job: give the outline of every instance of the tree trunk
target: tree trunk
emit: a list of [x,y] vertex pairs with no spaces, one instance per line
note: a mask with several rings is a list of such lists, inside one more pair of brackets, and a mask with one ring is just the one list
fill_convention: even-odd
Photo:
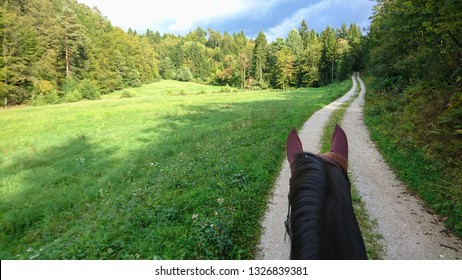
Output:
[[332,84],[334,80],[334,60],[332,60],[332,68],[331,72],[332,74],[331,79]]
[[259,75],[260,74],[259,80],[261,83],[262,79],[262,60],[260,56],[259,58],[259,73],[260,71]]
[[245,87],[245,80],[246,72],[246,68],[244,65],[243,70],[243,72],[242,85],[243,90]]
[[66,33],[65,38],[65,52],[66,68],[66,77],[69,77],[69,52],[68,41],[68,37]]

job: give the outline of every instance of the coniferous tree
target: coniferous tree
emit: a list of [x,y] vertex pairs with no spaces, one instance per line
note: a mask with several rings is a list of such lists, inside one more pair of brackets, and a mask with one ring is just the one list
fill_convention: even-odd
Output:
[[278,52],[282,50],[286,45],[284,39],[279,37],[275,41],[270,43],[267,48],[267,70],[268,68],[266,75],[268,82],[271,87],[276,88],[280,87],[280,85],[278,85],[278,74],[279,76],[278,67]]
[[276,53],[277,63],[277,71],[276,73],[278,86],[284,89],[289,86],[293,79],[294,71],[294,64],[295,58],[291,51],[287,46],[283,46],[283,48]]
[[306,49],[310,41],[310,32],[308,28],[308,26],[305,20],[302,20],[302,21],[298,30],[301,37],[303,50],[304,49]]
[[252,68],[254,77],[261,83],[262,81],[263,83],[263,73],[264,69],[266,66],[267,53],[266,47],[267,49],[267,40],[265,34],[261,31],[260,31],[257,36],[255,42],[255,46],[253,52],[253,59]]
[[335,62],[337,55],[337,42],[334,29],[328,26],[321,34],[322,48],[322,53],[320,65],[322,77],[321,78],[324,84],[326,84],[334,81]]
[[310,40],[310,44],[307,47],[303,52],[301,61],[299,64],[300,70],[298,70],[300,74],[300,86],[307,87],[315,86],[319,86],[320,76],[319,67],[320,61],[322,54],[322,44],[319,38],[315,37]]
[[65,77],[68,78],[73,74],[78,74],[83,66],[83,61],[86,55],[85,52],[85,43],[86,37],[84,33],[82,25],[79,23],[74,11],[70,8],[66,7],[64,11],[60,21],[62,25],[62,40],[64,56],[65,72]]
[[9,6],[7,1],[3,6],[2,21],[2,69],[0,73],[2,80],[2,97],[6,97],[11,104],[21,103],[31,96],[30,92],[33,84],[33,77],[31,77],[30,68],[32,64],[36,59],[36,55],[38,48],[38,41],[31,23],[32,19],[26,15],[22,15],[15,12],[25,10],[25,7],[21,5],[15,6]]

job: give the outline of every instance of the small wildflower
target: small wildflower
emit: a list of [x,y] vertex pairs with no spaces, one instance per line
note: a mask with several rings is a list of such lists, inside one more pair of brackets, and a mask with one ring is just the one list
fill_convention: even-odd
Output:
[[222,198],[218,198],[217,201],[220,205],[221,204],[224,202],[224,199]]
[[193,221],[194,220],[198,219],[198,214],[193,214],[192,217]]
[[215,209],[214,214],[216,217],[218,214],[218,213]]

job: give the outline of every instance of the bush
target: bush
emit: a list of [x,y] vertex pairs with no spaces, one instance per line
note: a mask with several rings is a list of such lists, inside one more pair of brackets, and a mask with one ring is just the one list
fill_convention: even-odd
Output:
[[188,67],[184,66],[178,71],[177,76],[177,80],[182,81],[192,81],[193,79],[192,73]]
[[227,83],[227,85],[221,88],[220,92],[225,93],[229,93],[233,90],[232,89]]
[[131,98],[136,96],[135,94],[127,90],[123,90],[121,96],[121,98]]
[[85,79],[80,82],[79,86],[79,90],[82,96],[82,98],[90,100],[95,100],[100,99],[100,91],[97,85],[92,81],[88,79]]
[[261,80],[258,84],[261,89],[265,90],[269,88],[269,86],[266,82],[262,80],[262,82]]
[[47,94],[39,94],[35,96],[31,99],[31,104],[34,106],[40,106],[50,104],[57,104],[61,102],[61,99],[58,94],[57,91],[54,90]]
[[66,78],[61,86],[61,92],[64,96],[69,93],[73,91],[79,90],[78,89],[78,85],[77,81],[72,78]]
[[68,92],[64,94],[63,99],[66,102],[76,102],[81,100],[82,98],[82,94],[76,88],[75,90]]
[[47,95],[56,90],[55,85],[53,85],[50,81],[44,80],[37,80],[33,82],[34,91],[38,94],[41,95]]
[[197,78],[193,80],[195,81],[193,82],[201,84],[205,84],[205,81],[204,80],[200,78]]
[[168,69],[163,72],[162,73],[162,78],[165,79],[174,79],[177,75],[173,69]]

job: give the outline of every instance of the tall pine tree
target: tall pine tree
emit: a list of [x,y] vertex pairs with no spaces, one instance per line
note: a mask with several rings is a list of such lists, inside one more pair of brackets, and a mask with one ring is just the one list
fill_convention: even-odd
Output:
[[255,46],[253,52],[253,56],[252,71],[255,78],[261,83],[263,82],[263,76],[264,68],[266,67],[267,53],[267,40],[265,34],[261,31],[260,31],[257,36],[255,42]]

